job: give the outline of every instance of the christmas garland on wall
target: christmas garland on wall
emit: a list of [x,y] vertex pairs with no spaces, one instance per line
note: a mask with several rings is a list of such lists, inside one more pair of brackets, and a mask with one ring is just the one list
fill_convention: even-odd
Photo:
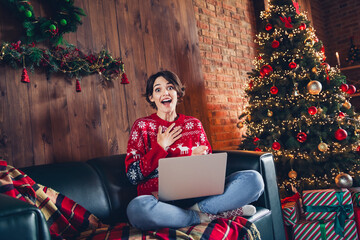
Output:
[[[31,3],[26,0],[3,0],[7,5],[10,10],[14,11],[23,23],[25,33],[21,40],[12,43],[4,42],[0,44],[0,63],[11,66],[16,69],[21,68],[23,69],[21,81],[26,83],[30,82],[27,71],[28,68],[33,72],[36,67],[45,70],[48,78],[54,73],[63,73],[69,78],[76,78],[76,91],[81,92],[80,80],[84,77],[93,74],[99,74],[103,80],[111,81],[116,79],[121,76],[121,84],[128,84],[129,82],[125,73],[124,64],[120,58],[113,58],[108,51],[103,50],[98,53],[92,53],[87,55],[74,46],[67,43],[62,46],[58,45],[63,42],[63,34],[70,32],[75,32],[81,23],[81,16],[85,16],[83,9],[73,6],[74,0],[52,0],[47,3],[50,5],[51,10],[54,14],[52,18],[35,17]],[[35,42],[42,42],[48,40],[50,47],[47,49],[35,47]]]

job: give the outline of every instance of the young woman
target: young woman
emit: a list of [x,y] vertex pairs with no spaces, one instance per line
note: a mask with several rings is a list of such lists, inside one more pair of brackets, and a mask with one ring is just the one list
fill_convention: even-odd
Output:
[[162,202],[157,199],[158,183],[158,160],[167,157],[210,154],[212,151],[201,122],[196,118],[176,113],[176,106],[185,94],[185,89],[175,73],[168,71],[162,71],[148,77],[145,96],[152,107],[157,110],[155,114],[136,120],[132,127],[128,143],[127,155],[125,160],[127,176],[132,184],[137,185],[138,196],[129,203],[127,213],[130,223],[141,230],[154,230],[165,227],[178,228],[193,225],[212,220],[218,217],[225,216],[233,210],[240,212],[244,215],[253,215],[256,211],[255,207],[247,204],[257,200],[263,192],[264,184],[261,176],[258,172],[250,170],[236,172],[226,178],[224,194],[193,199],[168,202]]

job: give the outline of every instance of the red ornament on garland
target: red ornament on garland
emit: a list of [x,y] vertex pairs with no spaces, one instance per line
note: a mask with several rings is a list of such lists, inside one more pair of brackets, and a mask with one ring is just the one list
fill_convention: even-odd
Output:
[[81,92],[81,87],[79,79],[76,79],[76,92]]
[[28,70],[24,67],[22,72],[21,81],[22,82],[26,83],[30,83],[30,81],[27,71]]
[[316,107],[314,106],[312,106],[308,108],[308,113],[311,115],[315,115],[317,112],[318,111]]
[[281,144],[277,142],[274,142],[272,145],[272,149],[276,151],[279,150],[280,150],[281,146]]
[[260,73],[261,77],[269,76],[273,70],[273,68],[271,66],[267,64],[267,65],[262,66],[260,70]]
[[299,27],[300,30],[305,30],[306,28],[306,24],[305,23],[301,23]]
[[272,48],[278,48],[280,44],[279,41],[275,40],[274,40],[271,45]]
[[348,84],[341,84],[340,88],[342,92],[347,92],[349,88]]
[[270,92],[271,94],[276,95],[278,92],[278,88],[275,86],[274,86],[270,88]]
[[347,91],[346,92],[347,94],[351,94],[350,95],[355,93],[356,91],[356,87],[353,85],[349,85],[349,87]]
[[346,139],[348,135],[346,131],[345,130],[340,128],[341,129],[338,129],[335,133],[335,138],[339,141],[345,140]]
[[252,79],[249,83],[249,89],[251,90],[252,89],[254,84],[253,85],[253,81]]
[[254,151],[261,152],[263,151],[259,148],[257,146],[254,150]]
[[253,140],[253,144],[256,145],[257,145],[257,143],[260,139],[258,137],[254,137]]
[[265,27],[266,32],[267,31],[270,31],[273,27],[270,23],[267,23]]
[[122,75],[121,84],[129,84],[129,82],[126,74],[124,72]]
[[305,142],[307,139],[307,134],[303,132],[299,132],[297,135],[297,141],[301,143]]
[[293,69],[297,67],[297,64],[294,62],[290,62],[289,65],[290,69]]

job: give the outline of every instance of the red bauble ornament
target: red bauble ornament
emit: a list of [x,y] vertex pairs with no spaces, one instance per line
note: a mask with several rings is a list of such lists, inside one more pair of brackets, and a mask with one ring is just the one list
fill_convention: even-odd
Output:
[[253,85],[253,81],[252,79],[249,83],[249,89],[252,89]]
[[303,132],[299,132],[297,135],[297,141],[301,143],[305,142],[307,139],[307,134]]
[[339,112],[338,116],[340,117],[338,118],[344,118],[345,116],[346,115],[342,112]]
[[253,143],[255,146],[260,139],[258,137],[254,137],[253,139]]
[[257,146],[254,150],[258,152],[262,152],[263,151],[259,148]]
[[274,40],[271,45],[272,48],[278,48],[280,44],[279,41],[275,40]]
[[306,28],[306,24],[305,23],[301,23],[299,27],[300,30],[305,30]]
[[267,23],[265,27],[266,32],[267,31],[270,31],[273,27],[270,23]]
[[261,67],[260,72],[261,77],[269,76],[273,70],[273,68],[269,65],[265,65]]
[[274,86],[270,88],[270,92],[271,94],[276,95],[278,92],[278,88],[275,86]]
[[348,84],[341,84],[340,89],[342,90],[340,91],[347,92],[349,88]]
[[294,62],[290,62],[289,65],[290,69],[293,69],[297,67],[297,64]]
[[345,130],[340,128],[341,129],[336,130],[335,134],[335,138],[339,141],[345,140],[346,139],[348,135],[346,131]]
[[349,85],[349,89],[345,92],[349,94],[354,94],[356,91],[356,87],[353,85]]
[[121,84],[129,84],[129,82],[126,74],[124,72],[122,75]]
[[76,92],[81,92],[81,87],[79,79],[76,79]]
[[22,82],[27,83],[31,82],[30,81],[26,68],[24,67],[22,72],[21,81]]
[[281,146],[281,144],[277,142],[274,142],[272,145],[272,149],[276,151],[279,150],[280,150]]
[[318,110],[315,106],[312,106],[308,108],[308,113],[311,115],[315,115],[316,114]]
[[360,146],[358,146],[356,150],[359,155],[360,153]]

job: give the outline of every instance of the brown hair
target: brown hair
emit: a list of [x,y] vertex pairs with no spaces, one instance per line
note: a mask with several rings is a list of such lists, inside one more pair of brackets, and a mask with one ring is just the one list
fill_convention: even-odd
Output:
[[153,102],[151,102],[149,97],[152,96],[153,92],[153,87],[154,83],[158,77],[162,77],[166,79],[169,83],[173,84],[177,93],[178,97],[178,102],[181,102],[182,98],[185,94],[185,88],[176,74],[170,71],[161,71],[159,72],[154,74],[149,77],[146,84],[146,92],[144,95],[146,99],[155,110],[157,105]]

